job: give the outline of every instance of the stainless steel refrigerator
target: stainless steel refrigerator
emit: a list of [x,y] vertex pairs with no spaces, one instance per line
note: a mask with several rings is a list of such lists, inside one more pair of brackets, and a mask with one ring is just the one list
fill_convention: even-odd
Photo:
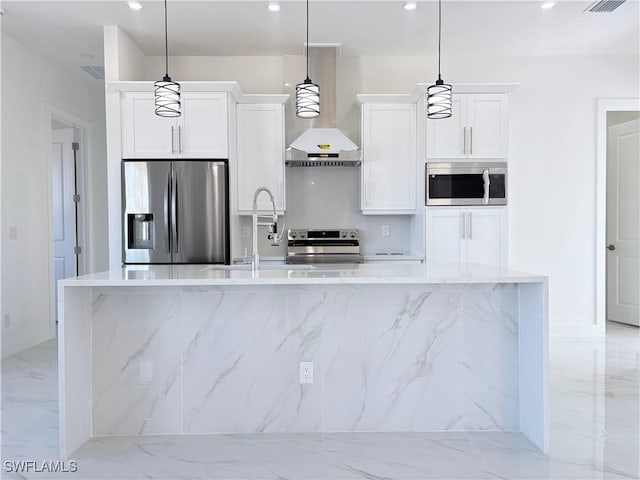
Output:
[[123,222],[123,264],[157,264],[230,263],[228,196],[228,169],[226,160],[186,160],[182,161],[162,160],[122,160]]

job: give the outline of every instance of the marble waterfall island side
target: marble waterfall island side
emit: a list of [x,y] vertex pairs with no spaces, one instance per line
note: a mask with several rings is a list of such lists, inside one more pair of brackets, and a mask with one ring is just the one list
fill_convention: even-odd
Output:
[[[263,269],[258,272],[209,266],[165,266],[131,267],[61,281],[59,285],[59,365],[60,445],[62,458],[66,458],[93,436],[119,435],[282,432],[405,432],[493,430],[522,432],[541,450],[548,451],[547,385],[547,277],[478,266],[429,269],[421,264],[383,264],[327,266],[308,269]],[[314,383],[300,384],[299,362],[313,362]]]

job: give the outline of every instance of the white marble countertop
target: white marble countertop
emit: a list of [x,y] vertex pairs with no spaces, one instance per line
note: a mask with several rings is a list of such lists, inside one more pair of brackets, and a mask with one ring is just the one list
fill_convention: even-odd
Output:
[[429,266],[419,263],[382,262],[375,263],[332,265],[299,265],[263,264],[258,272],[252,272],[249,265],[173,265],[129,266],[118,269],[61,280],[58,284],[65,286],[179,286],[280,285],[341,284],[457,284],[480,283],[534,283],[546,281],[545,276],[480,265],[470,265],[463,267],[457,265]]

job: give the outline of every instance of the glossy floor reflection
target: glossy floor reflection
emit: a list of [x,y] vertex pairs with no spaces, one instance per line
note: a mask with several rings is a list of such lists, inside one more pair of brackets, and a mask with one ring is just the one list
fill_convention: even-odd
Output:
[[56,344],[48,342],[2,361],[2,478],[163,479],[191,478],[214,479],[471,479],[491,478],[512,479],[636,479],[640,477],[640,330],[610,323],[606,342],[581,339],[553,339],[550,346],[551,450],[548,456],[541,454],[520,434],[499,432],[406,434],[240,435],[218,435],[111,437],[93,439],[72,456],[79,466],[76,473],[8,473],[6,463],[21,460],[52,461],[57,459],[57,399]]

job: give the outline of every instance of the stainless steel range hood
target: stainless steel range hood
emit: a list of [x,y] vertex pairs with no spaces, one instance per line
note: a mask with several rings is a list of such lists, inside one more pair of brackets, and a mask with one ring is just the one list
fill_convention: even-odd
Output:
[[285,163],[288,166],[318,167],[337,166],[358,166],[361,162],[361,155],[358,146],[336,127],[336,70],[337,46],[309,46],[309,66],[311,79],[320,86],[320,115],[316,118],[308,121],[310,126],[286,149]]

